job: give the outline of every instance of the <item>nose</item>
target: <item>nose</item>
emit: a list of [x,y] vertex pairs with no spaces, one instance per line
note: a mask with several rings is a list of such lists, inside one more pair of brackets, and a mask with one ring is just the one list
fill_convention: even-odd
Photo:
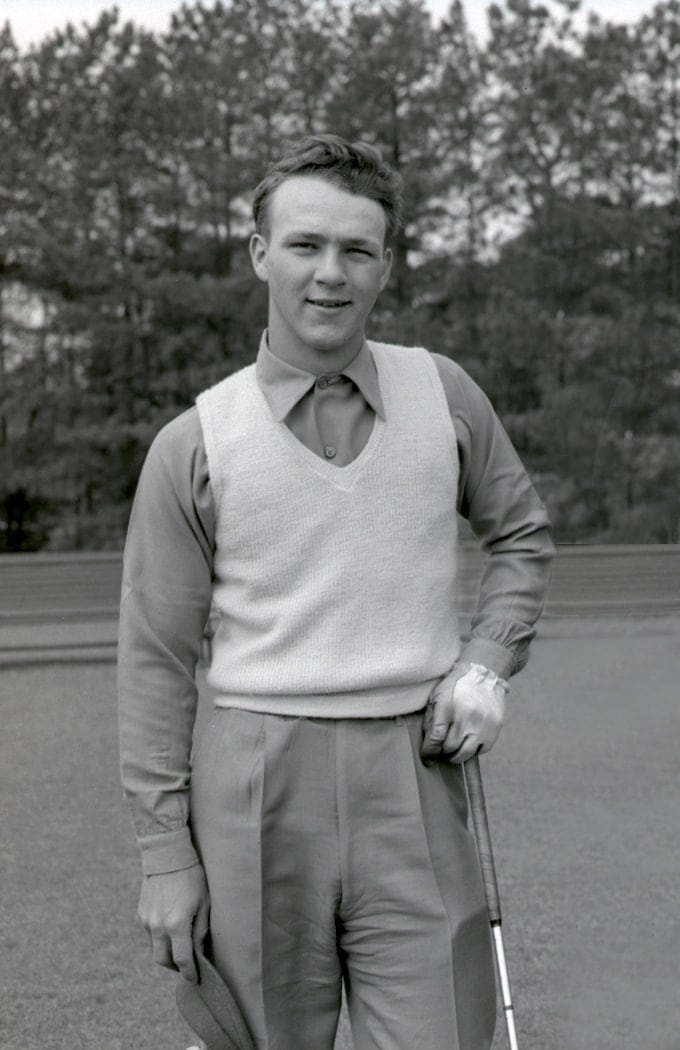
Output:
[[341,254],[330,246],[320,253],[318,257],[315,277],[318,283],[328,286],[337,286],[345,283],[346,277]]

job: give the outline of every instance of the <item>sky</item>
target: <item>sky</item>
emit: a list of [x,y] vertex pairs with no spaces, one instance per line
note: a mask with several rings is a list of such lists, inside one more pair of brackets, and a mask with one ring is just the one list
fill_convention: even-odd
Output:
[[[77,25],[94,22],[101,10],[112,7],[115,0],[0,0],[0,25],[9,20],[16,41],[22,49],[38,42],[55,29],[63,27],[68,20]],[[181,7],[181,0],[116,0],[123,20],[131,20],[154,31],[163,31],[168,28],[171,13]],[[583,10],[596,12],[600,17],[616,22],[634,21],[653,10],[656,0],[584,0]],[[464,0],[469,26],[483,38],[489,0]],[[442,17],[449,8],[449,0],[427,0],[427,5],[435,17]]]

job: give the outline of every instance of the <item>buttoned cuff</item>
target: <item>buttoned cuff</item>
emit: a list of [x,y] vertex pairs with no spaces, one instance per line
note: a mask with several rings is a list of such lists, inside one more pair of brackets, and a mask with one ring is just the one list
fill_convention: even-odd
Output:
[[177,830],[142,837],[138,839],[142,857],[142,867],[144,875],[164,874],[192,867],[201,863],[191,839],[189,828],[185,826]]
[[515,668],[515,658],[512,652],[503,646],[489,639],[479,638],[472,638],[464,647],[456,663],[477,663],[493,671],[500,678],[507,680],[512,674]]

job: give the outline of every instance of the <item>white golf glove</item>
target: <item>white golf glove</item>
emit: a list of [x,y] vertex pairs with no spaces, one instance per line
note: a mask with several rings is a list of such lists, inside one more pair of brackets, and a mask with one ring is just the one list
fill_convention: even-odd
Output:
[[507,681],[480,664],[455,664],[451,672],[436,685],[429,698],[424,717],[424,739],[420,754],[424,760],[443,760],[453,762],[464,762],[477,753],[488,751],[496,742],[504,721],[506,696],[509,688]]

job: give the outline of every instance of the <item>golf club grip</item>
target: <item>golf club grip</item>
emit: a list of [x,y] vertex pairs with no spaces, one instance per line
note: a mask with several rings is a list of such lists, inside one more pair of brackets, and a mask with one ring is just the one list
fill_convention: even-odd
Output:
[[492,849],[481,773],[478,756],[476,754],[464,764],[469,803],[477,846],[490,921],[492,924],[501,923],[501,912],[498,885]]

